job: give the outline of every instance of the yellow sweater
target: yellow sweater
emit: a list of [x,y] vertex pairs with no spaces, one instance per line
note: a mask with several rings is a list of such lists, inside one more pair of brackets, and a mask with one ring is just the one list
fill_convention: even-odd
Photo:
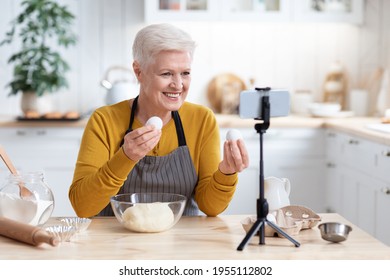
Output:
[[[79,152],[72,183],[69,190],[69,198],[77,215],[81,217],[90,217],[96,215],[109,204],[110,197],[116,195],[130,172],[137,162],[130,160],[124,153],[120,145],[126,131],[128,129],[131,109],[127,100],[113,105],[101,107],[92,114],[85,128]],[[185,102],[179,111],[188,147],[198,178],[198,183],[195,190],[195,198],[200,210],[209,216],[216,216],[226,209],[234,194],[238,179],[238,174],[226,175],[217,170],[221,159],[219,130],[213,111],[203,106]],[[162,129],[162,135],[158,144],[148,155],[162,156],[167,155],[178,147],[177,135],[174,121],[172,118]],[[133,124],[133,129],[143,126],[136,117]]]

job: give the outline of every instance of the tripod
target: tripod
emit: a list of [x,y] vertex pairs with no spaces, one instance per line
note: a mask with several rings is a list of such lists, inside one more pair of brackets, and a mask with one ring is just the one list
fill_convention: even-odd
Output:
[[264,196],[264,176],[263,153],[263,135],[269,127],[270,123],[270,104],[269,97],[267,94],[270,88],[256,88],[256,90],[261,91],[265,91],[265,95],[261,97],[261,118],[264,122],[262,123],[255,124],[255,128],[257,132],[260,136],[260,180],[259,197],[257,200],[256,209],[257,207],[257,220],[247,233],[245,237],[239,245],[237,250],[242,251],[248,242],[253,236],[257,232],[259,232],[259,244],[265,244],[265,225],[267,224],[277,232],[292,242],[296,246],[294,247],[299,247],[301,244],[291,237],[281,229],[275,224],[267,220],[267,216],[269,211],[268,203]]

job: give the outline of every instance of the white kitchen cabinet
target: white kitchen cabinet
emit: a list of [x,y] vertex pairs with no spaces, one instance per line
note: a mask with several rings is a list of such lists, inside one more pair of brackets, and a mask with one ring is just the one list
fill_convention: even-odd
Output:
[[390,181],[390,146],[388,146],[381,144],[375,144],[373,150],[375,151],[374,160],[374,171],[380,179],[387,181]]
[[289,179],[291,183],[290,203],[294,205],[300,205],[311,208],[314,211],[320,213],[325,211],[325,184],[323,179],[325,171],[325,152],[324,129],[296,128],[274,129],[271,128],[264,138],[265,168],[265,175],[269,176],[284,177]]
[[[302,205],[310,208],[317,212],[325,212],[325,195],[323,175],[325,170],[324,159],[324,151],[325,144],[322,129],[283,128],[272,128],[271,126],[263,136],[264,170],[264,177],[272,176],[289,178],[291,184],[290,203],[293,205]],[[259,135],[254,128],[238,128],[243,135],[244,139],[250,158],[250,166],[239,174],[239,180],[236,192],[231,203],[224,214],[256,214],[256,200],[259,196],[259,182],[260,150]],[[221,143],[225,142],[225,136],[228,129],[222,127],[221,132]]]
[[250,21],[286,21],[291,19],[290,6],[291,1],[283,0],[268,0],[264,1],[260,0],[145,0],[145,19],[147,22],[164,21]]
[[217,18],[218,18],[219,11],[218,7],[219,1],[211,0],[199,0],[201,1],[193,0],[145,0],[145,19],[147,22],[162,21],[180,21],[184,20],[203,21],[211,20]]
[[294,3],[294,20],[298,22],[339,22],[357,24],[362,24],[363,22],[364,0],[347,0],[343,1],[335,0],[320,1],[304,0],[295,0]]
[[342,178],[342,169],[339,164],[329,160],[326,164],[326,173],[325,171],[326,176],[325,181],[326,181],[325,192],[326,207],[325,208],[326,212],[333,213],[340,213],[342,207],[342,203],[343,203],[341,194]]
[[219,20],[230,21],[264,21],[269,22],[278,21],[278,22],[291,20],[291,6],[292,1],[280,0],[236,0],[224,1],[222,0],[219,7],[220,11],[220,15]]
[[[30,171],[43,171],[45,180],[51,189],[53,193],[55,201],[55,206],[52,216],[76,216],[68,199],[68,192],[73,176],[74,168],[76,161],[83,130],[83,128],[66,128],[32,127],[20,127],[18,128],[0,128],[0,143],[4,148],[18,170],[27,172]],[[8,170],[4,169],[0,169],[3,182],[8,174]]]
[[340,192],[342,180],[341,160],[342,154],[342,145],[340,144],[341,138],[340,134],[330,131],[326,131],[325,135],[326,147],[326,164],[325,162],[326,170],[326,185],[325,189],[326,195],[326,211],[331,213],[338,212],[341,208],[342,203],[341,198]]
[[387,153],[390,149],[390,147],[352,135],[332,130],[328,130],[326,135],[327,157],[327,176],[326,180],[327,200],[327,209],[331,212],[337,212],[370,234],[376,237],[383,242],[390,245],[390,221],[387,213],[390,213],[390,184],[389,165],[390,159]]
[[[375,205],[377,205],[379,191],[380,189],[380,183],[376,180],[369,176],[365,174],[360,174],[360,176],[357,176],[357,203],[356,208],[357,216],[357,220],[356,224],[371,235],[375,236],[380,239],[380,237],[376,234],[378,231],[376,230],[377,212]],[[390,210],[390,204],[388,209]]]
[[[145,19],[147,22],[166,21],[233,21],[282,22],[290,21],[305,22],[344,22],[356,24],[361,24],[363,21],[363,16],[364,0],[330,1],[292,0],[145,0]],[[315,5],[316,1],[320,5]]]
[[376,199],[375,210],[376,214],[375,219],[375,236],[380,240],[386,244],[390,246],[390,221],[389,217],[390,209],[390,181],[385,182],[381,181],[378,183],[378,187],[376,191]]
[[376,153],[374,152],[376,144],[374,142],[358,137],[352,135],[344,134],[341,140],[342,155],[341,159],[343,163],[353,169],[364,172],[369,174],[374,172],[375,167],[375,163]]
[[341,197],[341,207],[338,212],[345,217],[353,223],[358,224],[358,212],[357,212],[359,205],[358,206],[359,185],[360,179],[356,176],[357,174],[355,171],[350,169],[344,168],[344,166],[340,166],[339,168],[342,169],[341,176],[342,176],[341,181],[341,187],[338,193]]

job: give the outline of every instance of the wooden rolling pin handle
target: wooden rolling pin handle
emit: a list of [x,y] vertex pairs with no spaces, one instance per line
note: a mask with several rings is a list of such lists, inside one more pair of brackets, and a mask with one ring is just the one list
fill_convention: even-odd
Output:
[[2,235],[10,238],[16,240],[32,245],[37,246],[43,243],[49,244],[56,247],[59,243],[59,239],[50,235],[50,234],[43,229],[39,227],[26,224],[9,219],[0,216],[0,235]]
[[59,243],[59,239],[56,237],[52,236],[47,232],[44,230],[40,229],[33,232],[35,233],[33,235],[34,245],[38,245],[42,243],[46,243],[51,245],[53,246],[57,246]]

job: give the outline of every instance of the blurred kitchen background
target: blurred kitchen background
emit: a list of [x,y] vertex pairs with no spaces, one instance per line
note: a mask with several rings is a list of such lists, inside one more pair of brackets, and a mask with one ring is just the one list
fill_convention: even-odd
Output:
[[[65,49],[55,44],[53,38],[46,41],[71,67],[65,74],[70,86],[39,99],[48,101],[35,114],[29,115],[20,107],[27,94],[9,95],[10,89],[7,85],[13,80],[13,66],[7,60],[21,49],[20,39],[0,46],[0,143],[7,151],[19,170],[43,170],[47,182],[55,196],[54,216],[72,216],[74,212],[68,198],[68,190],[71,183],[82,134],[90,113],[98,107],[135,96],[139,91],[132,72],[132,44],[137,31],[149,23],[169,22],[189,32],[197,43],[192,72],[193,79],[188,100],[214,109],[219,126],[222,145],[229,128],[239,129],[250,152],[250,166],[239,174],[239,183],[234,198],[223,214],[248,214],[256,212],[254,197],[258,197],[259,173],[259,137],[253,128],[254,120],[244,120],[237,116],[238,99],[241,89],[265,86],[288,89],[291,96],[291,115],[285,118],[275,118],[265,136],[265,176],[287,177],[291,182],[290,201],[292,205],[303,205],[319,213],[330,212],[338,213],[390,246],[390,223],[388,216],[390,209],[390,94],[389,79],[390,57],[390,1],[380,0],[122,0],[57,0],[58,4],[65,5],[75,17],[69,30],[77,34],[77,43]],[[0,43],[11,28],[10,22],[23,11],[22,0],[0,0],[2,14],[0,18]],[[8,175],[8,170],[0,165],[0,178]],[[41,4],[40,0],[30,0],[29,3]]]
[[[380,0],[240,0],[226,1],[211,0],[60,0],[61,4],[66,5],[75,16],[74,30],[78,38],[77,45],[60,51],[72,69],[67,74],[69,88],[50,95],[56,111],[74,111],[85,113],[105,104],[106,89],[100,84],[113,66],[132,67],[132,43],[137,31],[147,24],[157,22],[170,22],[188,31],[198,44],[192,69],[193,81],[188,100],[212,107],[213,98],[208,95],[214,77],[238,79],[240,85],[249,88],[256,86],[282,87],[288,89],[295,101],[324,101],[326,89],[325,83],[332,71],[342,71],[342,85],[329,84],[329,90],[343,86],[342,93],[346,98],[344,110],[354,109],[358,115],[382,115],[377,103],[387,73],[386,69],[390,67],[390,1]],[[12,66],[7,63],[8,58],[20,46],[16,43],[0,46],[0,111],[2,115],[21,115],[20,95],[8,96],[9,89],[5,87],[12,78]],[[21,10],[21,0],[1,0],[0,35],[1,40],[10,28],[10,23]],[[300,113],[303,108],[295,108],[296,113]]]

